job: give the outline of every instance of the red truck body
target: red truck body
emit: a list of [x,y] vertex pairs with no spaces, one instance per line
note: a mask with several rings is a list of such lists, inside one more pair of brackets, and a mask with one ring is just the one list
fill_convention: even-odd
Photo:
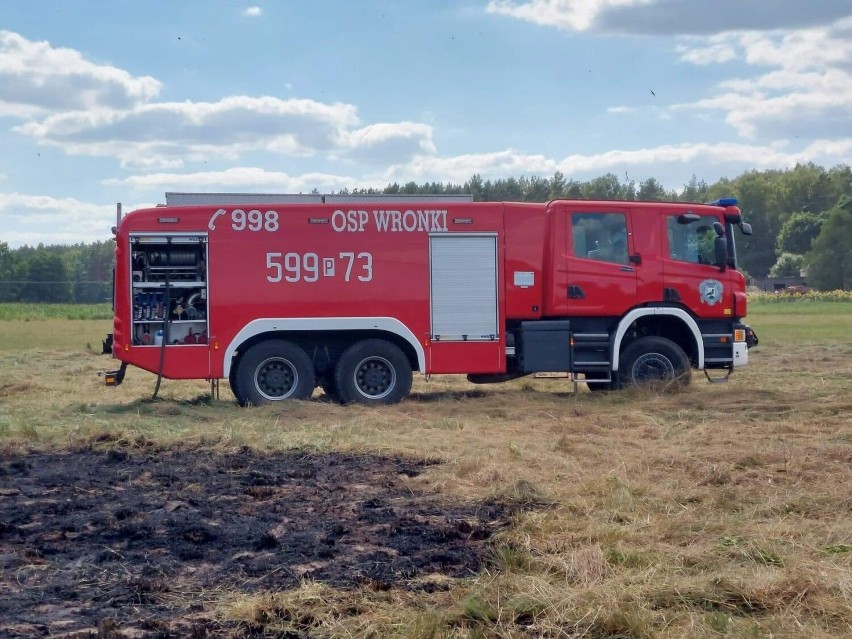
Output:
[[736,267],[734,227],[746,228],[733,201],[714,204],[596,201],[552,201],[547,204],[363,201],[344,203],[222,204],[160,207],[135,211],[122,218],[116,230],[115,315],[111,353],[123,363],[119,383],[128,364],[174,379],[229,379],[239,401],[244,404],[307,397],[317,384],[344,401],[387,403],[401,399],[410,389],[411,369],[424,374],[466,374],[476,382],[498,381],[541,371],[564,372],[604,389],[647,379],[688,380],[689,369],[730,371],[747,363],[745,280]]

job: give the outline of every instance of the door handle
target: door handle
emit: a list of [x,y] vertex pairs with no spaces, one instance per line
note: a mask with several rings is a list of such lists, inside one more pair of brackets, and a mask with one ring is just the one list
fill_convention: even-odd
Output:
[[583,290],[580,286],[574,285],[568,285],[567,295],[569,299],[584,299],[586,298],[585,294]]

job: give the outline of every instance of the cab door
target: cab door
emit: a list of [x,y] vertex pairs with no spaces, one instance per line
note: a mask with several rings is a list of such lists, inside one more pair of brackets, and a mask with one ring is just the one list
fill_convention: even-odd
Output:
[[730,271],[721,271],[715,263],[714,242],[717,235],[714,229],[714,223],[721,224],[721,220],[713,215],[701,215],[700,219],[689,221],[680,215],[692,212],[686,209],[682,211],[673,210],[670,214],[661,217],[664,244],[662,257],[663,271],[663,297],[665,301],[682,305],[691,310],[699,318],[730,318],[732,314],[732,294]]
[[561,316],[621,316],[636,304],[637,293],[637,264],[629,259],[633,252],[633,240],[628,209],[615,207],[599,210],[566,207],[561,215],[562,231],[554,239],[554,286],[551,292],[550,314]]

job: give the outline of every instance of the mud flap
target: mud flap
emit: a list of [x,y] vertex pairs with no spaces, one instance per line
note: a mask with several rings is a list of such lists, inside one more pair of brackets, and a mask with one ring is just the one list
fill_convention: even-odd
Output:
[[111,371],[99,371],[98,376],[103,378],[106,386],[114,387],[120,385],[124,379],[127,367],[127,363],[122,363],[119,369]]

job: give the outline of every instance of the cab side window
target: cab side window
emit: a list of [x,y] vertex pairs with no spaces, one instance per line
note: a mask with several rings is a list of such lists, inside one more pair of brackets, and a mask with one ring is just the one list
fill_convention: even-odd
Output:
[[628,264],[627,230],[626,217],[623,213],[572,213],[572,222],[573,253],[576,257],[623,264]]
[[681,261],[700,264],[713,264],[715,259],[714,254],[714,243],[716,234],[713,228],[714,222],[718,222],[717,218],[710,216],[702,216],[700,220],[686,225],[678,223],[677,217],[671,215],[667,222],[667,230],[669,258]]

